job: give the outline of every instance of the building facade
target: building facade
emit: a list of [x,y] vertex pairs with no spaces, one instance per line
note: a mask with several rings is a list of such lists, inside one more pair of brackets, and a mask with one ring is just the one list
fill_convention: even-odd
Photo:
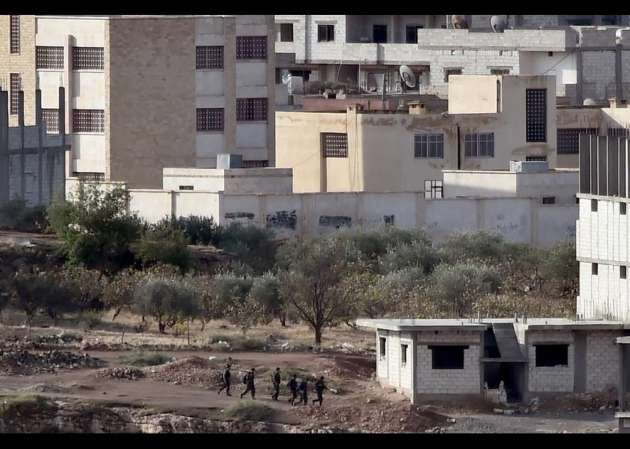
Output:
[[[66,175],[111,181],[123,181],[133,187],[160,188],[162,167],[215,167],[217,153],[241,154],[247,166],[274,165],[274,130],[275,86],[273,16],[1,16],[0,38],[13,44],[0,47],[0,80],[4,89],[10,91],[10,122],[16,122],[14,103],[19,89],[25,92],[25,118],[28,125],[34,123],[33,97],[36,88],[41,89],[44,121],[53,121],[58,107],[57,88],[64,86],[66,94],[65,129],[71,142],[72,150],[67,161]],[[15,46],[16,35],[20,45]]]

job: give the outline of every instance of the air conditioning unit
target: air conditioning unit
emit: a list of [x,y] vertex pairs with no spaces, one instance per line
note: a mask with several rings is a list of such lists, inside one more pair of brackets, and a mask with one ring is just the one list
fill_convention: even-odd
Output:
[[547,161],[510,161],[510,172],[517,173],[538,173],[545,172],[549,171],[549,166]]

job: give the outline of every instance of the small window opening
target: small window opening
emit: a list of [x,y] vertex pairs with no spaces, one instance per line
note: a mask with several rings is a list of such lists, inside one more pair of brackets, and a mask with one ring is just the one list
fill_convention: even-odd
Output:
[[620,278],[623,279],[627,279],[627,267],[625,266],[620,266]]
[[598,264],[596,263],[592,263],[592,275],[598,275]]
[[556,200],[557,199],[553,196],[548,196],[550,197],[543,197],[542,200],[542,204],[555,204]]
[[386,338],[384,337],[380,337],[379,340],[380,351],[380,355],[381,357],[385,357],[386,353]]
[[597,200],[593,199],[591,201],[591,211],[593,212],[597,212],[598,210],[598,205]]
[[432,369],[464,369],[464,350],[469,348],[466,346],[455,346],[446,345],[442,346],[429,346],[429,348],[432,352]]
[[536,367],[545,367],[568,366],[568,344],[542,344],[540,345],[535,345],[535,359]]
[[626,215],[626,203],[622,203],[624,202],[618,204],[620,204],[620,215]]
[[402,365],[406,365],[407,361],[407,349],[408,345],[406,344],[402,344],[401,347],[401,363]]
[[194,186],[190,185],[180,185],[179,188],[179,190],[186,190],[190,191],[194,190]]

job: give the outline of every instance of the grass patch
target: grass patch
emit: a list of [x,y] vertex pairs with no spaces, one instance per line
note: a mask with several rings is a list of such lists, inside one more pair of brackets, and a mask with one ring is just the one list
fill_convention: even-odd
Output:
[[130,355],[122,356],[118,359],[123,363],[133,366],[139,367],[146,366],[153,366],[162,365],[171,361],[172,361],[172,357],[165,354],[159,353],[135,353]]
[[16,395],[14,396],[8,396],[0,397],[0,418],[6,419],[19,418],[26,418],[32,415],[48,412],[53,412],[57,410],[56,404],[50,400],[42,396],[36,395]]
[[274,415],[274,410],[268,406],[252,401],[242,401],[229,406],[225,411],[225,416],[238,420],[247,421],[252,421],[265,422],[271,420]]

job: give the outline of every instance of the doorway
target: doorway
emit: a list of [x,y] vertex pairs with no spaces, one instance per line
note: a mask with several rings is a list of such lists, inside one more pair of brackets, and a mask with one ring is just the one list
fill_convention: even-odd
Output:
[[376,43],[386,43],[387,41],[387,25],[373,25],[373,42]]

